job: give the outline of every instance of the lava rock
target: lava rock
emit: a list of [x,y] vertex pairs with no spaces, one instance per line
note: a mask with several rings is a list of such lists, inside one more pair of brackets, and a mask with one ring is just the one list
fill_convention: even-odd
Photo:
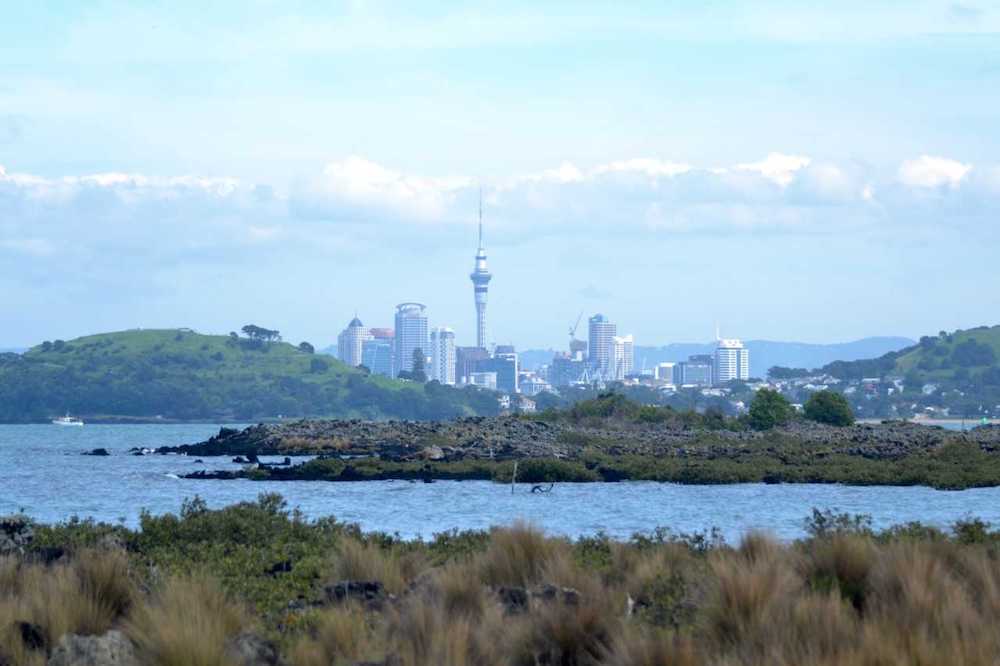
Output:
[[33,541],[34,533],[29,519],[22,515],[12,515],[0,517],[0,555],[15,554],[24,554],[25,550]]
[[47,664],[51,666],[140,666],[134,646],[121,631],[112,630],[100,636],[85,636],[70,634],[63,636],[53,650]]
[[81,455],[94,456],[98,456],[102,457],[111,455],[109,451],[105,448],[96,448],[88,452],[85,452]]
[[239,666],[279,666],[283,664],[275,644],[251,632],[242,632],[228,641],[225,648],[225,655],[227,662]]

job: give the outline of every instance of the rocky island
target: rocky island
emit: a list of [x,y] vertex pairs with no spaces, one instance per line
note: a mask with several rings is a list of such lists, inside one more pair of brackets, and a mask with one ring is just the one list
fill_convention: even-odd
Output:
[[785,482],[820,482],[871,485],[925,485],[948,489],[1000,485],[1000,427],[981,427],[964,433],[899,421],[835,426],[798,418],[767,429],[754,429],[741,420],[638,405],[610,394],[567,410],[532,416],[471,417],[442,422],[335,420],[303,420],[280,424],[260,424],[241,430],[225,428],[204,443],[160,448],[156,452],[199,456],[241,456],[252,462],[259,456],[311,456],[310,461],[290,466],[257,465],[238,471],[198,471],[187,478],[340,481],[394,479],[488,479],[500,482],[566,482],[648,480],[688,483]]

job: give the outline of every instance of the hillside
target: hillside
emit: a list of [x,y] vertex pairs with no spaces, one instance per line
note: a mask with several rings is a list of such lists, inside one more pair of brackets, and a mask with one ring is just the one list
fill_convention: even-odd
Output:
[[1000,326],[983,327],[922,337],[918,343],[876,358],[851,362],[839,361],[824,366],[822,370],[840,379],[859,379],[863,377],[893,377],[917,379],[924,381],[969,381],[985,375],[991,375],[997,370],[1000,363]]
[[136,330],[88,336],[69,341],[44,342],[21,355],[0,353],[0,422],[43,421],[67,411],[91,419],[154,419],[244,421],[278,417],[305,417],[440,419],[497,412],[495,396],[475,389],[454,389],[434,384],[424,385],[369,375],[326,356],[282,342],[265,342],[236,336],[202,335],[186,329]]
[[[757,377],[765,377],[768,369],[774,366],[816,368],[837,360],[849,361],[876,357],[915,344],[912,339],[901,337],[871,337],[845,343],[821,344],[759,340],[751,340],[744,342],[750,351],[751,375]],[[713,354],[715,343],[674,343],[663,346],[636,346],[635,351],[636,368],[641,370],[644,362],[648,369],[662,362],[677,362],[685,360],[693,354]],[[526,350],[520,354],[522,366],[529,369],[551,362],[554,352],[550,350]]]

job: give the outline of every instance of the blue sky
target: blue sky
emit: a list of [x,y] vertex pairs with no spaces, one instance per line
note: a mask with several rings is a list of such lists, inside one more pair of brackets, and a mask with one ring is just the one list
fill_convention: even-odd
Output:
[[355,312],[369,325],[389,325],[397,301],[427,302],[433,324],[453,326],[466,344],[474,336],[471,271],[478,187],[484,189],[491,270],[490,337],[524,347],[561,346],[577,312],[603,312],[644,345],[708,339],[718,321],[727,336],[829,342],[871,335],[911,335],[999,322],[996,258],[1000,237],[1000,8],[998,2],[830,3],[826,9],[799,3],[604,3],[213,3],[17,2],[0,7],[0,241],[1,347],[137,326],[184,326],[224,333],[251,321],[321,345],[331,342]]

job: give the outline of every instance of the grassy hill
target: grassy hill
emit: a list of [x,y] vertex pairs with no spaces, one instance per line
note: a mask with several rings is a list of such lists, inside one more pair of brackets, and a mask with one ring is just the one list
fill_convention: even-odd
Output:
[[874,359],[847,362],[839,361],[824,366],[823,370],[841,379],[859,379],[863,377],[908,377],[925,381],[969,381],[981,376],[991,377],[1000,364],[1000,326],[983,327],[966,330],[959,330],[952,333],[941,332],[936,336],[925,336],[916,344]]
[[0,353],[0,422],[22,422],[43,420],[67,412],[93,418],[209,420],[252,420],[285,416],[433,419],[496,412],[496,400],[491,394],[475,389],[455,389],[434,384],[425,385],[370,375],[333,359],[283,342],[264,343],[234,336],[204,335],[185,329],[136,330],[88,336],[69,341],[44,342],[21,355]]

